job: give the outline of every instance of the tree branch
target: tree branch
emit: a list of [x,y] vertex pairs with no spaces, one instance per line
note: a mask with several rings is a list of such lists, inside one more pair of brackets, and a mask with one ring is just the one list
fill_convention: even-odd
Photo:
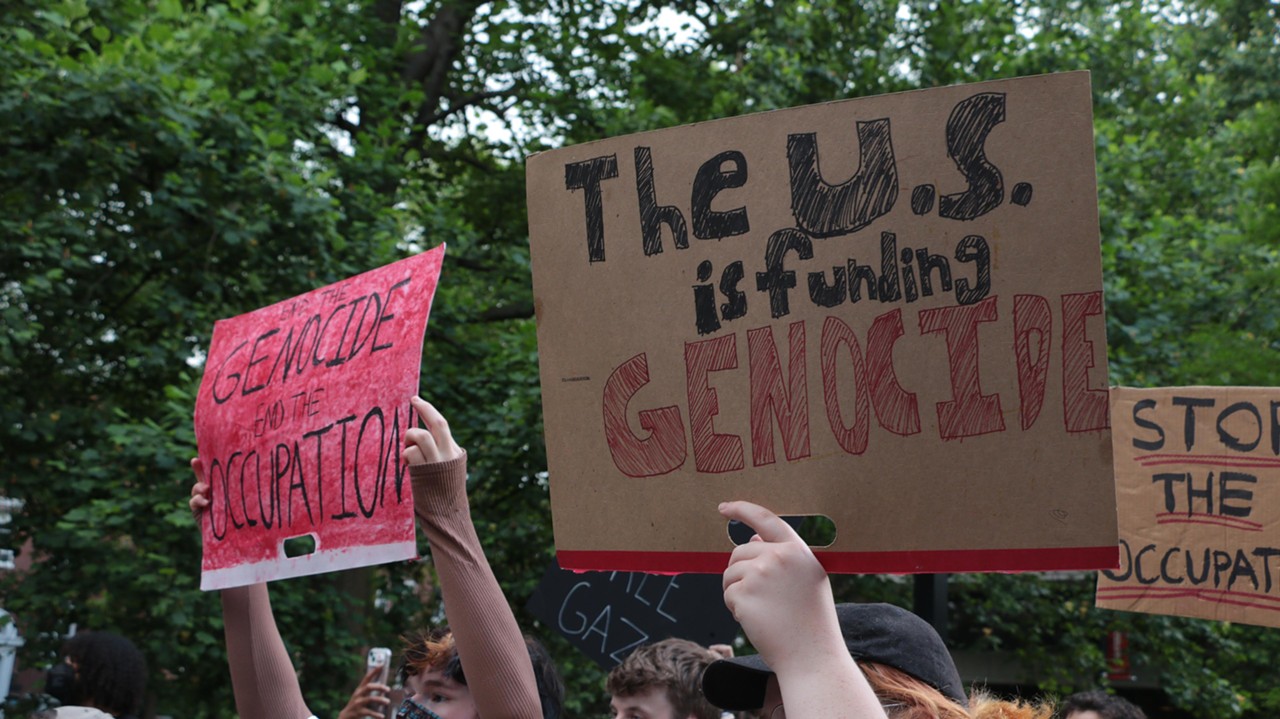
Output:
[[478,272],[488,273],[494,271],[492,267],[474,261],[466,258],[456,257],[450,257],[449,261],[451,265]]
[[528,319],[534,317],[534,306],[530,303],[519,303],[517,304],[491,308],[479,314],[476,321],[486,323],[499,322],[517,319]]
[[474,93],[455,102],[451,97],[451,107],[447,110],[441,110],[425,118],[422,123],[424,126],[434,124],[460,111],[489,99],[514,97],[521,83],[515,83],[504,89]]
[[496,169],[492,164],[487,164],[467,153],[462,152],[457,149],[443,148],[437,151],[428,152],[424,144],[419,148],[424,156],[428,156],[439,162],[447,161],[461,163],[475,168],[487,174],[493,173]]
[[460,49],[460,40],[465,28],[478,8],[483,4],[483,0],[466,0],[444,4],[422,30],[412,52],[406,57],[401,76],[406,82],[421,84],[424,91],[424,99],[415,111],[415,126],[412,146],[420,148],[425,144],[426,128],[430,123],[430,118],[437,114],[440,103],[446,92],[449,72]]
[[163,272],[165,268],[162,262],[147,270],[136,284],[121,298],[111,307],[104,312],[104,318],[110,318],[119,312],[140,290]]
[[348,120],[340,114],[335,116],[331,122],[334,126],[349,133],[352,136],[353,140],[360,130],[360,126],[353,123]]

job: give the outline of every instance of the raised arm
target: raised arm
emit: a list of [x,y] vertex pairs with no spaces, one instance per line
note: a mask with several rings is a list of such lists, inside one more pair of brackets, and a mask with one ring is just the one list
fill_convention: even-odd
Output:
[[[227,652],[237,712],[241,719],[305,719],[312,716],[304,701],[295,671],[275,622],[266,584],[254,585],[223,590],[221,594]],[[209,489],[202,464],[197,457],[190,463],[197,479],[192,488],[189,505],[198,522],[209,503]]]
[[[725,603],[775,675],[788,718],[794,719],[835,719],[859,717],[884,719],[885,714],[871,686],[850,655],[842,636],[828,576],[810,548],[786,522],[769,510],[748,502],[730,502],[719,505],[721,515],[745,523],[758,533],[751,540],[735,548],[723,577]],[[766,696],[776,704],[778,698]],[[767,703],[764,710],[773,711]]]
[[455,443],[445,418],[428,402],[416,397],[411,401],[426,428],[410,428],[406,434],[404,456],[410,467],[417,518],[430,543],[431,556],[437,571],[449,622],[472,696],[482,719],[540,718],[542,713],[533,670],[523,636],[481,548],[471,519],[466,492],[466,453]]

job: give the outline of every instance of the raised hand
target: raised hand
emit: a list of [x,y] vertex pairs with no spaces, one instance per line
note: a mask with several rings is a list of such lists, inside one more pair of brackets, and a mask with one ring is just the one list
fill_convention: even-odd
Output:
[[190,495],[189,506],[198,523],[201,513],[210,505],[209,494],[210,488],[206,481],[202,462],[197,456],[189,462],[197,481],[193,484]]
[[735,548],[723,578],[725,602],[775,675],[767,685],[764,710],[770,712],[785,703],[787,715],[797,719],[844,719],[848,717],[884,719],[885,712],[866,679],[850,655],[842,635],[827,574],[811,550],[792,527],[768,509],[747,501],[725,502],[718,507],[725,518],[741,521],[757,531],[750,541]]
[[376,666],[369,669],[338,716],[338,719],[384,719],[386,711],[390,704],[389,694],[390,686],[374,681],[374,677],[381,671],[381,667]]
[[827,574],[809,547],[791,526],[770,510],[749,502],[737,501],[720,504],[720,513],[728,519],[740,521],[757,531],[752,540],[735,548],[723,577],[725,603],[741,625],[753,644],[776,671],[810,652],[814,646],[808,641],[797,641],[797,637],[834,637],[838,640],[840,632],[831,589]]
[[404,440],[405,448],[402,453],[402,457],[408,464],[422,464],[449,461],[462,456],[466,453],[453,439],[447,420],[434,406],[419,397],[412,397],[411,403],[426,428],[412,427],[406,431]]

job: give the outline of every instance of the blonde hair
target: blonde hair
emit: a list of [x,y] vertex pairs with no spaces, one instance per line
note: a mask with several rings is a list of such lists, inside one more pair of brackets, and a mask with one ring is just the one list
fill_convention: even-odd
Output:
[[998,699],[984,692],[974,692],[970,699],[970,713],[974,719],[1052,719],[1055,711],[1054,704],[1047,700],[1031,703],[1021,699],[1007,700]]
[[984,692],[973,692],[967,708],[946,697],[939,690],[900,670],[879,663],[859,661],[859,665],[872,688],[884,704],[891,719],[1052,719],[1055,707],[1049,702],[1029,703],[1022,700],[1000,700]]

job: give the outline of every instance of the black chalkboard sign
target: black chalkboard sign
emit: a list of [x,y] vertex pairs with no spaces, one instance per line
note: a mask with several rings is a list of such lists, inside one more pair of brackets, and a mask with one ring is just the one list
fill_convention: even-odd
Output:
[[635,572],[574,572],[562,570],[553,559],[526,607],[536,617],[563,635],[577,648],[606,670],[616,666],[633,650],[643,645],[671,637],[688,639],[704,646],[719,643],[732,644],[739,627],[723,603],[722,576],[717,574],[658,575]]

